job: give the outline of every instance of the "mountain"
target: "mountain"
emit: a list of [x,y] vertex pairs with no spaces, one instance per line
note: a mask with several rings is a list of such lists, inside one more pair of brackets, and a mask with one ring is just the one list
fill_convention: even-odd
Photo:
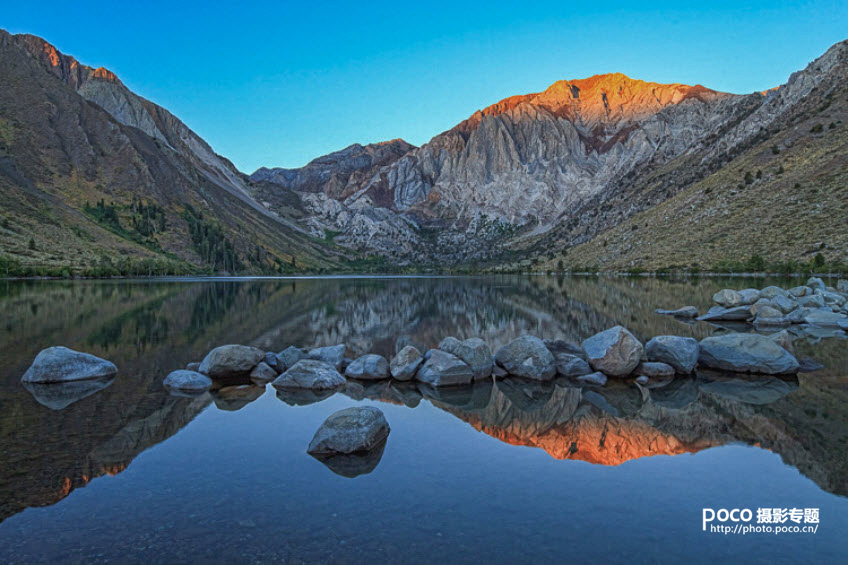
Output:
[[[683,264],[693,245],[711,248],[701,268],[736,255],[741,248],[770,257],[799,259],[815,243],[832,260],[845,260],[845,183],[841,181],[846,148],[840,141],[848,43],[842,42],[788,80],[786,84],[766,92],[738,95],[717,92],[704,87],[644,82],[618,73],[555,83],[543,92],[509,97],[482,110],[422,146],[376,168],[373,161],[363,162],[358,179],[345,172],[343,191],[327,179],[301,187],[291,179],[315,178],[313,165],[272,175],[262,168],[250,177],[266,183],[264,195],[276,184],[307,201],[301,221],[317,233],[335,233],[334,240],[347,247],[388,256],[398,262],[508,266],[598,265],[604,268],[659,267]],[[714,229],[713,220],[724,221],[726,204],[712,206],[696,220],[686,209],[693,192],[705,193],[709,202],[733,201],[740,181],[760,195],[737,203],[733,222]],[[641,212],[648,228],[657,223],[659,204],[677,202],[661,241],[656,233],[642,245],[633,242],[637,230],[629,220]],[[821,191],[817,197],[795,198],[801,205],[782,215],[794,185]],[[338,154],[320,159],[324,179],[333,178]],[[810,229],[801,222],[810,207],[826,210]],[[795,238],[791,245],[783,238],[750,237],[770,228]],[[604,250],[615,230],[615,256]],[[789,158],[797,155],[803,166],[789,170]],[[786,150],[783,168],[768,155],[779,155]],[[732,181],[714,181],[731,171]],[[758,177],[746,184],[745,170]],[[728,230],[730,234],[716,239],[716,232]],[[676,235],[686,231],[687,245]],[[320,206],[310,193],[320,192]]]
[[337,251],[310,237],[301,227],[259,205],[249,194],[247,178],[170,112],[130,91],[111,71],[85,66],[43,40],[30,35],[12,35],[0,29],[0,163],[0,248],[6,255],[5,263],[32,274],[61,271],[113,273],[118,272],[283,272],[301,269],[337,268],[342,262]]

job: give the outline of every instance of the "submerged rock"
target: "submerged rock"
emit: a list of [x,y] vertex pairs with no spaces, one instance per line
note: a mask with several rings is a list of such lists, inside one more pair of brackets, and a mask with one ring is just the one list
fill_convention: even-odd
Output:
[[314,455],[348,454],[368,451],[374,448],[381,442],[387,438],[390,432],[390,428],[383,414],[379,409],[369,406],[348,408],[336,412],[327,418],[317,431],[308,447],[307,452]]
[[429,355],[426,361],[417,372],[415,378],[419,381],[434,386],[445,386],[462,385],[471,383],[474,377],[470,366],[454,355],[438,349],[428,351]]
[[696,339],[685,337],[664,335],[652,338],[646,345],[646,356],[649,361],[660,362],[670,365],[679,373],[688,374],[692,372],[697,364],[699,352],[699,346]]
[[658,314],[672,316],[682,318],[693,318],[697,317],[699,313],[696,307],[692,306],[685,306],[675,310],[668,310],[658,309],[654,311]]
[[346,377],[362,380],[380,380],[389,378],[389,366],[388,362],[383,356],[374,354],[368,354],[360,357],[351,362],[346,368],[345,373]]
[[178,370],[170,373],[164,380],[163,384],[166,388],[184,392],[201,393],[206,391],[213,385],[212,381],[209,377],[198,372],[187,370]]
[[56,346],[45,349],[38,353],[32,364],[22,377],[22,382],[37,383],[58,383],[81,380],[106,378],[116,376],[118,369],[114,364],[108,361],[87,353],[75,351],[63,346]]
[[699,362],[703,365],[711,368],[737,372],[745,372],[769,374],[795,374],[798,370],[799,364],[795,357],[774,341],[765,336],[757,334],[731,333],[704,338],[700,343]]
[[600,371],[610,376],[621,377],[631,374],[638,365],[644,352],[644,346],[629,331],[621,326],[616,326],[586,339],[582,344],[587,354],[589,363],[595,370]]
[[338,371],[343,365],[346,348],[346,344],[337,344],[339,345],[321,347],[310,350],[308,355],[309,359],[321,361],[333,366]]
[[488,345],[481,338],[471,338],[461,341],[452,337],[448,337],[441,341],[437,349],[445,351],[454,355],[471,367],[475,379],[480,379],[489,377],[492,373],[492,353]]
[[247,377],[251,371],[265,356],[265,352],[257,348],[240,345],[226,345],[217,347],[208,353],[201,364],[199,371],[214,380],[238,377]]
[[568,353],[560,353],[555,356],[557,373],[561,376],[568,377],[577,377],[589,374],[593,372],[588,362],[582,358]]
[[495,361],[511,375],[541,381],[550,380],[556,373],[556,361],[554,356],[541,340],[532,336],[523,336],[512,341],[498,350],[495,356]]
[[400,381],[407,381],[412,380],[424,360],[423,356],[418,349],[408,344],[393,358],[390,364],[390,372],[393,378]]
[[287,370],[273,381],[272,385],[276,388],[332,389],[344,386],[347,380],[330,364],[317,360],[303,359]]

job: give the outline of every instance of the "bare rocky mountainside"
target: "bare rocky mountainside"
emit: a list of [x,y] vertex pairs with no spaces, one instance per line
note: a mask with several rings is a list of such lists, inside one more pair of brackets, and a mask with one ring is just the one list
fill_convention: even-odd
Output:
[[386,256],[397,262],[495,267],[592,268],[708,268],[757,255],[773,260],[802,260],[811,253],[821,253],[828,261],[848,260],[846,149],[843,125],[847,99],[848,42],[841,42],[779,87],[766,92],[738,95],[717,92],[701,86],[647,83],[617,73],[554,83],[545,92],[510,97],[484,109],[417,149],[397,141],[378,146],[354,146],[314,161],[302,169],[261,169],[249,177],[263,187],[250,189],[271,209],[301,199],[301,224],[343,246]]
[[478,112],[417,148],[400,139],[369,145],[355,145],[316,159],[300,169],[260,168],[248,178],[168,111],[133,93],[109,70],[86,67],[36,36],[0,33],[0,271],[28,274],[179,273],[183,272],[270,273],[406,268],[519,269],[723,269],[772,262],[795,265],[815,259],[835,265],[848,263],[848,132],[848,42],[839,43],[776,89],[744,95],[722,93],[700,86],[644,82],[616,73],[554,83],[543,92],[509,97]]
[[27,274],[84,273],[88,274],[210,272],[285,272],[302,269],[337,268],[342,262],[337,251],[313,239],[300,227],[266,210],[250,196],[246,177],[167,110],[134,94],[109,70],[89,68],[37,37],[0,31],[0,175],[0,270],[13,269]]

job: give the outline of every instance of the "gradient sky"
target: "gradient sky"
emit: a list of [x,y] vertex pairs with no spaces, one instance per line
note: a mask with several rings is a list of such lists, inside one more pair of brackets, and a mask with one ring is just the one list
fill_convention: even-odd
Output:
[[617,71],[643,80],[697,84],[743,94],[779,85],[834,43],[848,38],[848,2],[711,2],[699,7],[686,2],[601,2],[501,2],[262,2],[224,3],[211,1],[71,2],[0,0],[0,26],[11,32],[37,34],[87,65],[109,67],[133,90],[170,110],[248,174],[263,165],[294,167],[355,142],[366,143],[401,137],[418,146],[482,108],[507,96],[543,90],[554,81]]

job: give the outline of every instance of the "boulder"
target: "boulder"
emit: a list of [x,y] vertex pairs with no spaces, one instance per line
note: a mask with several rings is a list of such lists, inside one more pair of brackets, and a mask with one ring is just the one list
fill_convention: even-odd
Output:
[[273,381],[272,385],[277,388],[333,389],[345,385],[346,381],[333,366],[321,361],[308,359],[303,359],[296,363]]
[[344,372],[346,377],[362,380],[380,380],[389,378],[389,365],[387,360],[383,356],[374,354],[366,354],[356,359],[349,364]]
[[822,308],[826,306],[826,304],[823,296],[816,294],[810,294],[797,299],[797,302],[800,307],[813,308]]
[[794,298],[780,295],[772,299],[772,306],[780,310],[783,314],[787,314],[794,310],[798,307],[798,302]]
[[200,367],[201,363],[197,362],[191,362],[193,363],[188,363],[186,366],[186,370],[197,372],[199,372]]
[[827,290],[816,290],[813,294],[821,296],[824,300],[825,304],[830,305],[843,305],[846,301],[845,297],[843,297],[840,293],[834,292]]
[[38,353],[32,364],[21,378],[22,382],[37,383],[58,383],[82,380],[107,378],[116,375],[118,369],[113,363],[90,354],[76,351],[62,346],[56,346],[45,349]]
[[658,314],[672,316],[682,318],[694,318],[698,316],[698,311],[696,307],[692,306],[686,306],[673,310],[668,310],[658,309],[654,311]]
[[811,289],[806,286],[798,286],[792,288],[788,290],[789,295],[798,298],[806,295],[811,293]]
[[574,343],[561,339],[549,340],[551,339],[544,339],[543,342],[548,349],[555,356],[559,353],[566,353],[583,357],[585,354],[580,346]]
[[170,373],[164,380],[163,384],[166,388],[184,392],[201,393],[207,391],[213,384],[211,379],[207,376],[198,372],[187,370],[178,370]]
[[307,354],[302,350],[293,346],[291,346],[277,354],[278,360],[281,363],[283,371],[291,367],[299,361],[307,357]]
[[768,286],[760,291],[761,298],[772,299],[778,296],[787,296],[788,292],[780,287],[774,286]]
[[638,366],[644,352],[644,346],[629,331],[621,326],[616,326],[597,334],[583,341],[582,345],[587,354],[589,363],[595,371],[600,371],[609,376],[622,377],[629,375]]
[[671,366],[677,372],[683,374],[689,374],[693,372],[697,364],[699,352],[699,345],[696,339],[685,337],[665,335],[652,338],[645,346],[648,361],[661,362]]
[[810,310],[804,317],[804,323],[821,327],[839,327],[840,321],[844,321],[848,318],[845,314],[833,312],[829,312],[824,310]]
[[769,301],[761,300],[751,308],[757,320],[764,318],[779,318],[783,316],[783,311],[776,307]]
[[741,297],[740,305],[751,305],[761,298],[761,292],[757,289],[749,288],[738,291]]
[[443,386],[465,385],[471,383],[474,377],[471,367],[454,355],[441,350],[429,350],[429,356],[425,362],[418,370],[415,376],[416,380],[436,387]]
[[607,377],[604,373],[600,372],[595,372],[577,377],[576,381],[586,384],[600,386],[605,386],[607,382]]
[[481,338],[471,338],[461,341],[452,337],[448,337],[441,341],[437,349],[445,351],[454,355],[471,367],[475,379],[481,379],[490,377],[492,373],[492,353],[488,345]]
[[216,348],[209,352],[202,362],[199,371],[213,379],[224,379],[236,377],[246,377],[257,364],[264,359],[265,352],[257,348],[240,345],[224,345]]
[[522,336],[512,341],[499,349],[495,355],[495,361],[511,375],[534,380],[547,381],[554,377],[556,373],[556,361],[553,354],[547,348],[541,340],[532,336]]
[[309,359],[323,362],[333,366],[337,370],[341,369],[344,361],[344,356],[346,349],[346,344],[337,344],[339,345],[321,347],[315,348],[309,351],[308,356]]
[[821,290],[825,290],[826,286],[822,279],[817,277],[811,277],[806,281],[806,286],[814,290],[820,289]]
[[663,362],[647,361],[649,362],[641,362],[637,367],[635,371],[636,374],[648,377],[662,378],[673,377],[675,374],[676,369],[670,365]]
[[400,381],[408,381],[414,378],[417,371],[424,360],[422,355],[418,349],[412,346],[407,345],[393,358],[390,364],[390,372],[393,378]]
[[729,333],[705,338],[700,343],[699,363],[707,367],[736,372],[744,372],[770,374],[795,374],[798,370],[799,364],[795,357],[774,341],[765,336],[757,334],[735,333]]
[[713,302],[724,308],[732,308],[743,304],[742,299],[743,301],[742,295],[737,291],[729,289],[724,289],[715,293],[712,298]]
[[848,280],[844,279],[839,279],[837,282],[836,288],[839,292],[843,293],[848,294]]
[[738,307],[731,308],[713,307],[708,310],[708,312],[697,319],[701,321],[747,321],[752,317],[751,306],[736,306]]
[[308,447],[307,452],[313,455],[349,454],[370,451],[383,442],[389,436],[390,428],[383,414],[379,409],[369,406],[346,408],[329,416],[318,429]]
[[560,353],[555,356],[557,374],[564,377],[577,377],[589,374],[593,372],[587,361],[580,357],[566,353]]
[[261,362],[254,367],[249,376],[250,380],[256,385],[263,386],[279,377],[277,371],[264,362]]

